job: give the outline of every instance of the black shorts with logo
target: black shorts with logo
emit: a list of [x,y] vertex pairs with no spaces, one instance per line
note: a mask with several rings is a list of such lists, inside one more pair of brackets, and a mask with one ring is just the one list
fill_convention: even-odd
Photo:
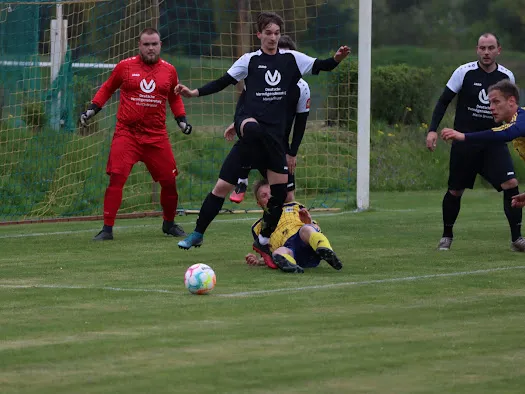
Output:
[[453,142],[451,150],[450,157],[448,186],[449,190],[461,190],[466,188],[473,189],[477,174],[479,174],[491,184],[496,190],[501,191],[501,184],[516,177],[512,160],[507,145],[503,143],[491,144],[475,143]]

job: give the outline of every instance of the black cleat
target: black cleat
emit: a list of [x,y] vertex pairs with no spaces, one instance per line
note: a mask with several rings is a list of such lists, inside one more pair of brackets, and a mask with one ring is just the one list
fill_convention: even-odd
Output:
[[173,224],[170,228],[168,223],[164,222],[162,228],[162,230],[164,234],[176,237],[184,237],[187,235],[181,226],[177,224]]
[[113,234],[109,232],[102,230],[93,238],[93,241],[102,241],[113,240]]
[[304,269],[298,265],[292,263],[283,256],[278,254],[277,254],[273,256],[273,259],[278,268],[284,272],[289,273],[304,273]]
[[324,260],[335,269],[337,270],[341,270],[343,266],[341,262],[336,255],[334,251],[328,248],[325,248],[321,247],[316,249],[316,252],[319,257],[323,260]]

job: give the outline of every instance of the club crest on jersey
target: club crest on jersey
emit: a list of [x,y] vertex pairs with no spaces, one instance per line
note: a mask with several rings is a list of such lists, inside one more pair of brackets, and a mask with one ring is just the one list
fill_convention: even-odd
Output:
[[479,93],[478,97],[480,102],[485,105],[489,104],[489,99],[487,94],[485,90],[486,89],[482,89]]
[[153,79],[148,83],[145,79],[142,79],[140,83],[140,87],[143,92],[148,94],[154,91],[156,86],[156,85]]
[[281,80],[281,75],[278,70],[275,70],[273,74],[273,76],[270,70],[267,70],[265,74],[265,80],[267,84],[271,86],[275,86],[279,84]]

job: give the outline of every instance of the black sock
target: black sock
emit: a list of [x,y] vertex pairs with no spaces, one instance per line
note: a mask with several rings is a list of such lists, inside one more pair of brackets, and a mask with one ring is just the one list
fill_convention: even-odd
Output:
[[219,213],[224,203],[225,199],[214,195],[210,192],[206,197],[201,207],[199,215],[197,219],[195,230],[197,232],[204,234],[206,230],[209,225]]
[[164,226],[170,228],[174,226],[174,221],[170,221],[164,220],[163,223]]
[[453,227],[457,218],[459,214],[461,202],[461,196],[456,196],[452,195],[448,190],[444,196],[442,204],[443,222],[443,237],[448,237],[453,238]]
[[109,233],[112,233],[113,226],[103,225],[103,227],[102,231]]
[[513,208],[511,205],[512,197],[520,193],[518,187],[506,190],[503,190],[503,195],[504,211],[509,223],[510,228],[511,232],[511,238],[513,242],[518,239],[521,235],[522,209],[520,208]]

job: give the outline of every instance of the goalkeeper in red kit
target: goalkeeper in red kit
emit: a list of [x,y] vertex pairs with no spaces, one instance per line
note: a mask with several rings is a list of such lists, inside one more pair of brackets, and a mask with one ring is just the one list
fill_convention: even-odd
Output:
[[191,134],[192,126],[187,122],[184,106],[180,95],[174,93],[174,88],[179,82],[175,67],[160,58],[161,43],[159,32],[151,27],[142,31],[139,37],[139,54],[119,62],[106,82],[100,88],[86,111],[81,114],[80,121],[83,126],[87,125],[88,120],[98,113],[116,90],[120,88],[120,102],[117,114],[117,123],[110,150],[106,171],[109,176],[109,185],[106,190],[104,200],[104,225],[102,230],[95,236],[94,240],[113,240],[113,227],[117,212],[121,204],[124,185],[134,165],[140,160],[145,164],[153,179],[161,185],[160,201],[163,212],[163,220],[162,230],[165,234],[175,236],[186,236],[184,230],[174,222],[178,201],[176,182],[177,169],[166,127],[166,102],[167,100],[178,124],[184,134]]

